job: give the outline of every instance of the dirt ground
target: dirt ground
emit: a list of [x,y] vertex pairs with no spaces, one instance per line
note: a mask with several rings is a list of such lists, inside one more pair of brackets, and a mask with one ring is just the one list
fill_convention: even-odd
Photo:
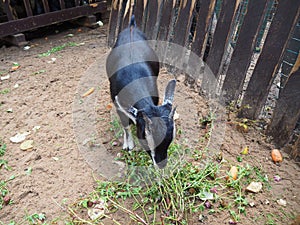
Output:
[[[98,170],[88,164],[86,156],[80,149],[78,142],[78,129],[73,117],[78,118],[74,109],[74,104],[79,107],[78,100],[83,93],[88,90],[89,86],[80,89],[82,78],[88,76],[92,78],[99,75],[92,72],[101,70],[104,76],[105,55],[110,51],[106,46],[106,26],[93,29],[68,25],[54,27],[55,32],[50,32],[46,30],[29,42],[30,49],[26,50],[12,46],[8,47],[2,46],[0,53],[0,67],[1,77],[10,76],[0,82],[0,100],[1,126],[0,137],[7,145],[7,150],[2,159],[7,160],[11,170],[0,169],[0,180],[8,180],[13,174],[15,178],[7,182],[8,194],[14,204],[5,205],[0,211],[0,221],[7,225],[11,220],[19,224],[27,224],[24,218],[35,213],[45,213],[47,223],[66,224],[62,221],[70,218],[64,206],[70,204],[92,192],[96,185],[95,178],[100,178]],[[274,164],[270,158],[270,150],[275,147],[266,142],[264,136],[259,134],[257,130],[253,128],[246,134],[240,132],[231,124],[226,124],[226,132],[221,149],[227,158],[235,159],[244,146],[249,146],[250,152],[247,160],[251,165],[261,167],[268,176],[272,189],[257,194],[254,198],[255,206],[247,210],[247,215],[240,224],[252,224],[256,217],[256,224],[269,224],[267,215],[275,214],[274,224],[288,224],[292,221],[292,217],[300,213],[300,191],[299,165],[284,153],[284,160],[279,166]],[[199,139],[205,132],[198,120],[209,113],[209,105],[203,98],[183,84],[183,78],[179,77],[175,97],[179,115],[178,125],[185,132],[179,137],[182,142],[192,147],[199,145]],[[103,144],[108,148],[112,137],[108,131],[112,117],[112,111],[106,107],[111,103],[110,99],[107,80],[102,80],[102,84],[94,84],[95,89],[92,95],[96,100],[96,105],[93,109],[97,123],[96,128]],[[31,131],[25,140],[33,140],[33,148],[24,151],[20,149],[20,143],[12,143],[9,138],[27,131]],[[205,224],[228,224],[228,212],[216,217],[210,214]],[[50,55],[42,57],[38,55],[63,44],[68,44],[65,48]],[[163,73],[159,81],[161,92],[170,75]],[[276,202],[280,199],[284,199],[288,204],[284,207]],[[283,179],[279,182],[275,182],[273,178],[277,174]],[[12,71],[13,63],[18,63],[20,67]],[[200,224],[196,218],[194,224]]]

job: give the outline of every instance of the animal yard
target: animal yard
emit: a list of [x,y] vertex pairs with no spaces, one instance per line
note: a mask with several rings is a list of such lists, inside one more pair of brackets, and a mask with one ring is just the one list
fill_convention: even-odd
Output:
[[[52,1],[38,0],[42,8],[38,13],[29,0],[23,0],[24,14],[20,16],[9,1],[2,2],[0,20],[0,124],[0,225],[39,224],[122,224],[164,225],[209,224],[264,224],[269,225],[300,224],[300,182],[299,177],[300,133],[300,73],[300,26],[299,22],[300,4],[298,0],[283,1],[269,0],[236,0],[232,1],[212,0],[150,0],[121,0],[88,2],[80,1],[57,1],[58,7],[54,11]],[[128,94],[118,94],[117,102],[114,94],[110,94],[110,72],[119,67],[119,52],[107,59],[120,32],[127,28],[134,13],[136,23],[128,29],[130,37],[121,37],[133,41],[135,29],[140,29],[150,41],[146,43],[156,52],[160,66],[157,82],[161,114],[157,113],[165,122],[153,121],[154,105],[145,108],[144,102],[135,105],[129,104]],[[156,134],[168,130],[162,124],[173,122],[176,126],[174,139],[168,148],[168,160],[161,165],[156,150],[150,147],[157,139]],[[148,49],[140,46],[140,42],[130,42],[129,48],[121,54],[127,64],[131,60],[144,65]],[[131,125],[132,141],[124,131],[116,110],[126,114],[138,126]],[[133,96],[146,93],[134,88],[144,85],[139,83],[127,89]],[[132,151],[122,150],[134,146]]]

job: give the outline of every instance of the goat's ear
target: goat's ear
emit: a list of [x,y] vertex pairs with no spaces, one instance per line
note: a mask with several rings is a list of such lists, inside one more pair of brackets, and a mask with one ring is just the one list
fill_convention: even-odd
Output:
[[121,105],[118,99],[118,96],[115,96],[115,103],[117,107],[117,109],[123,113],[136,124],[136,120],[137,112],[138,110],[132,106],[127,110]]
[[146,124],[146,128],[148,126],[149,127],[152,123],[151,119],[147,116],[145,112],[142,112],[142,116]]
[[172,105],[174,99],[174,95],[176,83],[176,80],[175,79],[170,81],[169,82],[165,90],[165,94],[162,105],[168,104],[168,103]]
[[142,112],[142,116],[145,122],[145,137],[149,148],[151,153],[151,158],[154,159],[155,153],[154,154],[155,145],[153,137],[151,125],[152,123],[151,119],[144,113],[146,112]]
[[177,106],[175,106],[171,111],[169,115],[169,118],[173,120],[174,115],[176,111]]

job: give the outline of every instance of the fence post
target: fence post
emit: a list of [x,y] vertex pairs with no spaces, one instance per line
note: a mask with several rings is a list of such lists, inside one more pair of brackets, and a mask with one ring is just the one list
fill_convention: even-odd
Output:
[[[281,62],[282,56],[283,54],[294,26],[298,20],[300,9],[300,0],[290,0],[288,1],[279,1],[277,11],[272,22],[260,56],[249,83],[242,103],[242,109],[240,116],[249,118],[250,119],[257,119],[264,105],[270,89],[272,82]],[[248,105],[251,107],[243,107]]]
[[176,21],[175,27],[174,30],[174,35],[173,42],[181,46],[185,46],[187,38],[189,34],[189,28],[191,24],[191,18],[193,9],[195,5],[195,0],[182,0],[180,4],[180,8],[177,20]]
[[[216,28],[215,32],[213,36],[212,44],[210,50],[207,60],[207,64],[215,76],[218,77],[219,75],[219,70],[222,63],[223,56],[227,46],[229,39],[231,36],[231,28],[234,21],[234,16],[240,2],[240,0],[228,1],[223,0],[225,1],[222,1],[222,6],[219,18],[218,19]],[[205,81],[204,84],[205,86]]]
[[158,32],[158,40],[163,41],[167,41],[168,36],[170,27],[171,18],[172,14],[172,10],[174,6],[175,3],[174,0],[166,0],[164,3],[163,8],[161,14],[160,22]]
[[148,3],[148,8],[146,21],[145,26],[145,33],[147,38],[151,40],[154,39],[156,39],[157,31],[157,29],[155,29],[156,21],[157,21],[158,7],[158,1],[156,0],[149,0]]
[[248,4],[247,11],[245,16],[244,21],[240,29],[240,33],[237,40],[225,78],[222,89],[222,93],[227,103],[237,100],[239,95],[242,90],[243,85],[247,72],[247,70],[250,64],[252,55],[253,55],[253,50],[256,44],[256,39],[260,29],[262,23],[264,18],[264,13],[267,8],[269,0],[259,0],[261,1],[250,0]]
[[195,34],[191,48],[192,51],[198,56],[202,58],[204,49],[205,47],[205,42],[207,39],[208,35],[208,31],[213,13],[214,8],[216,0],[200,0],[200,9],[197,18],[197,24],[195,30]]
[[144,21],[143,17],[144,9],[144,0],[136,0],[135,3],[134,10],[133,14],[134,13],[136,21],[138,28],[140,28],[142,30],[144,25],[143,21]]
[[[267,134],[274,137],[274,142],[280,147],[287,143],[295,127],[297,122],[300,117],[300,92],[299,94],[300,88],[300,55],[299,53],[296,63],[293,68],[292,73],[289,77],[286,84],[282,90],[280,97],[274,110],[272,119],[269,125],[267,130]],[[299,154],[300,153],[300,149],[298,149]]]
[[111,10],[109,22],[108,40],[107,40],[109,48],[110,47],[112,47],[115,41],[116,33],[117,35],[118,22],[119,8],[120,0],[113,0],[111,4]]

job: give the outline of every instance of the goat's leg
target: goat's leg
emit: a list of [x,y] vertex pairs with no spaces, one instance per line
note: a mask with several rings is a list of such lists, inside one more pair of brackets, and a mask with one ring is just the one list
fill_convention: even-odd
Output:
[[132,150],[134,148],[134,144],[132,135],[130,131],[130,126],[126,126],[128,127],[124,127],[124,136],[123,149]]
[[130,124],[132,123],[128,117],[122,112],[119,109],[117,112],[121,121],[122,127],[123,125],[124,136],[123,149],[130,150],[132,150],[134,148],[134,144],[132,135],[130,129]]

